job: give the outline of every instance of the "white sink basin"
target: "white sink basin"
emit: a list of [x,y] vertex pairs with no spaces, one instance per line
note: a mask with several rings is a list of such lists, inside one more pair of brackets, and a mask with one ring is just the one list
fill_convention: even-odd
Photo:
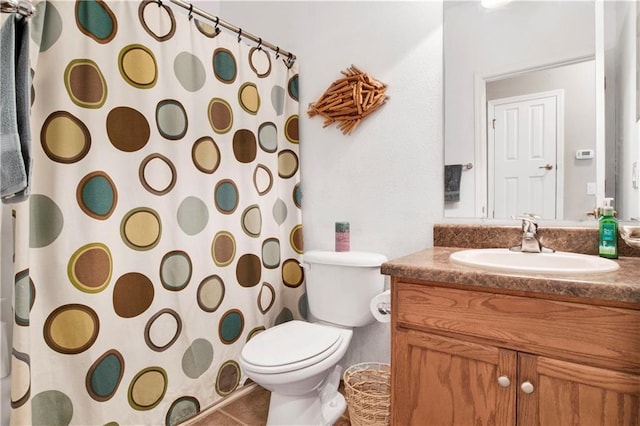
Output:
[[451,262],[468,266],[498,271],[511,272],[551,273],[568,274],[581,274],[611,272],[617,270],[620,266],[614,261],[596,256],[565,252],[545,253],[529,253],[517,252],[502,248],[493,249],[472,249],[455,252],[450,255]]

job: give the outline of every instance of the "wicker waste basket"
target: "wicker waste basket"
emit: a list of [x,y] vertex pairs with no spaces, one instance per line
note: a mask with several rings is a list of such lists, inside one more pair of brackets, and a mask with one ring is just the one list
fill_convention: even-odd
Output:
[[343,375],[345,394],[348,406],[349,419],[352,426],[390,425],[390,365],[385,363],[367,362],[354,365],[346,369]]

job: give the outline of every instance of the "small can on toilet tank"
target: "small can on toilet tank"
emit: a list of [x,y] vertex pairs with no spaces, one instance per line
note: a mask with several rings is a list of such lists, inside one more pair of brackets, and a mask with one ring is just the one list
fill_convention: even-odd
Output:
[[350,226],[349,222],[335,222],[335,252],[345,252],[350,251]]

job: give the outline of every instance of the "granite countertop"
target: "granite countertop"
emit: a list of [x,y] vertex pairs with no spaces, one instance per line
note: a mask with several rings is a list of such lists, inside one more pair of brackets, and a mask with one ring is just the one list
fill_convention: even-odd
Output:
[[640,309],[640,259],[636,257],[621,257],[615,261],[621,266],[616,272],[578,275],[574,274],[553,274],[505,273],[479,269],[451,263],[448,255],[465,248],[447,247],[433,247],[384,263],[381,268],[381,273],[408,279],[435,281],[495,290],[502,290],[510,293],[517,292],[536,293],[547,295],[592,299],[600,303]]

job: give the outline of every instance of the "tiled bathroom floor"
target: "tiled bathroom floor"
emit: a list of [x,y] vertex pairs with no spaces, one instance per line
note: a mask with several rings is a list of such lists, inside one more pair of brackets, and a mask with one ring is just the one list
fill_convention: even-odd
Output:
[[[266,425],[267,414],[270,397],[270,392],[261,387],[257,387],[234,401],[219,408],[207,415],[191,422],[187,422],[186,425],[193,426],[261,426]],[[350,422],[348,416],[348,411],[347,410],[333,426],[350,426]]]

